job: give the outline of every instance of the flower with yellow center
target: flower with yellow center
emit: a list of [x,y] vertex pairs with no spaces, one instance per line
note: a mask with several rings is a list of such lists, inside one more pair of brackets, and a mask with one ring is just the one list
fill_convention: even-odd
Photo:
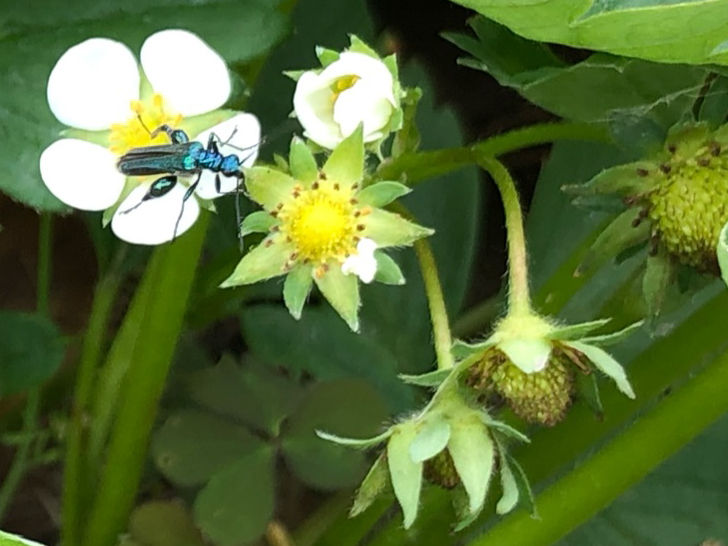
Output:
[[380,249],[396,246],[409,246],[417,239],[431,234],[432,230],[417,225],[381,208],[410,191],[407,187],[396,182],[382,181],[363,187],[365,154],[361,126],[340,143],[320,170],[311,151],[301,139],[294,138],[291,145],[288,171],[260,166],[247,169],[245,185],[249,196],[265,209],[248,215],[241,226],[243,236],[255,232],[268,233],[260,244],[245,255],[223,287],[251,284],[281,275],[287,275],[283,292],[287,307],[295,318],[300,318],[304,304],[314,283],[323,295],[354,331],[358,330],[359,281],[368,282],[375,280],[390,284],[402,284],[404,280],[399,266]]
[[614,219],[595,242],[580,268],[580,272],[604,261],[603,257],[615,255],[641,245],[647,247],[646,268],[643,283],[643,289],[649,314],[658,314],[667,289],[675,278],[678,268],[690,268],[698,272],[716,276],[720,273],[716,251],[721,230],[728,221],[728,124],[712,132],[706,124],[675,126],[670,132],[662,150],[649,159],[617,166],[604,171],[585,184],[564,187],[566,191],[578,195],[577,199],[598,205],[601,198],[614,194],[622,198],[628,209]]
[[[190,177],[180,177],[178,184],[161,197],[147,200],[139,206],[151,183],[159,177],[125,177],[116,168],[117,157],[133,148],[156,144],[169,144],[169,137],[163,132],[152,139],[149,133],[163,124],[181,129],[206,145],[210,132],[220,135],[224,140],[235,131],[233,138],[220,150],[222,154],[238,153],[232,146],[251,150],[243,159],[246,167],[255,162],[261,127],[254,115],[218,110],[227,100],[231,89],[229,76],[224,60],[196,35],[184,30],[166,30],[154,34],[145,41],[141,50],[141,70],[128,47],[116,41],[103,38],[92,38],[70,48],[58,60],[49,77],[47,92],[49,106],[56,118],[71,128],[62,132],[63,137],[50,144],[40,156],[40,172],[45,185],[59,200],[77,209],[95,211],[105,210],[104,222],[110,221],[112,229],[119,238],[138,244],[161,244],[189,229],[199,215],[200,205],[194,197],[183,202]],[[237,189],[237,178],[223,179],[218,192],[213,173],[204,172],[194,193],[199,199],[209,200]],[[207,67],[205,78],[188,78],[184,76],[190,63]]]

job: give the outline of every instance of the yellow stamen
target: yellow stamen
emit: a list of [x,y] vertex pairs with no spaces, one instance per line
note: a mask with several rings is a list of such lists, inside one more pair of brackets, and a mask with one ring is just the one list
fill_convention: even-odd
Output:
[[182,116],[178,114],[172,114],[165,111],[163,97],[155,93],[147,103],[137,100],[131,101],[130,109],[133,114],[128,120],[126,124],[112,124],[109,139],[109,150],[118,155],[122,155],[132,148],[157,144],[169,144],[169,139],[166,133],[162,132],[152,139],[150,133],[160,126],[165,124],[175,128],[182,122]]
[[280,229],[295,248],[295,260],[315,263],[314,274],[320,278],[326,271],[326,264],[330,260],[341,262],[356,251],[358,223],[361,213],[351,202],[352,193],[335,189],[336,183],[322,180],[307,189],[300,187],[294,188],[291,200],[280,209],[277,217],[281,220]]
[[355,75],[347,75],[349,76],[344,76],[334,81],[330,87],[333,93],[331,100],[332,102],[336,102],[340,94],[344,91],[353,87],[360,78],[359,76]]

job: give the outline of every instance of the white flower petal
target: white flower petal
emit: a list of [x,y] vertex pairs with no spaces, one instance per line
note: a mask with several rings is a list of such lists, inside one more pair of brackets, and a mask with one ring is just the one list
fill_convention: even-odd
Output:
[[118,199],[124,187],[125,178],[116,168],[116,156],[104,147],[84,140],[67,138],[55,141],[42,152],[40,159],[40,171],[42,179],[50,191],[63,202],[77,209],[93,211],[103,210],[113,205]]
[[231,83],[226,64],[222,57],[197,35],[185,30],[171,29],[158,32],[150,36],[143,44],[140,55],[142,67],[155,92],[161,94],[172,110],[186,116],[201,114],[221,107],[228,99],[231,89]]
[[330,84],[341,77],[353,75],[370,82],[374,88],[378,89],[380,95],[393,105],[396,105],[394,94],[394,82],[393,77],[388,68],[382,61],[361,53],[353,52],[343,52],[337,60],[322,71],[320,77]]
[[104,38],[92,38],[68,49],[57,62],[48,78],[47,97],[50,109],[59,121],[70,126],[88,130],[100,130],[107,129],[114,123],[124,122],[131,116],[130,101],[137,99],[139,95],[140,78],[137,63],[130,49],[122,43]]
[[550,343],[545,338],[527,338],[509,338],[499,343],[497,348],[506,354],[513,364],[527,374],[535,373],[541,371],[546,367],[552,348]]
[[303,73],[297,83],[293,100],[294,110],[299,121],[303,127],[305,136],[325,148],[332,149],[343,139],[340,129],[333,119],[334,109],[334,96],[330,86],[331,82],[321,78],[314,72],[310,71]]
[[174,238],[180,236],[192,226],[198,217],[200,209],[197,201],[193,195],[185,202],[183,211],[183,198],[187,190],[187,186],[178,182],[167,194],[157,198],[153,198],[141,203],[144,196],[149,188],[149,184],[144,184],[134,189],[121,204],[112,219],[111,226],[115,234],[121,239],[131,243],[145,245],[157,245],[170,241]]
[[393,113],[393,106],[378,92],[382,91],[371,83],[361,79],[351,87],[340,94],[334,106],[334,120],[340,127],[342,135],[346,137],[353,133],[360,123],[364,123],[364,142],[370,142],[382,137],[381,129],[387,125]]
[[[226,144],[217,146],[222,155],[237,155],[243,167],[251,167],[257,159],[261,137],[261,127],[257,117],[249,113],[241,113],[199,134],[195,139],[207,146],[210,135],[213,133]],[[196,192],[202,199],[213,199],[229,193],[235,192],[240,181],[235,177],[219,176],[220,184],[220,191],[218,191],[215,173],[208,171],[203,171]]]
[[345,275],[354,274],[358,276],[361,281],[368,284],[372,282],[376,274],[377,268],[377,262],[374,253],[377,247],[376,243],[372,240],[367,238],[362,238],[357,245],[357,253],[346,258],[342,264],[341,269]]

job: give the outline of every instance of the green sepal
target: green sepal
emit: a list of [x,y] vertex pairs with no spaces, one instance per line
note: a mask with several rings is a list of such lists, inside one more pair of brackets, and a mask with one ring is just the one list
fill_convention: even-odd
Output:
[[399,286],[404,285],[406,281],[402,272],[398,264],[387,253],[379,251],[375,251],[374,256],[377,263],[377,268],[374,279],[378,282],[385,284]]
[[390,181],[382,181],[371,185],[360,191],[356,196],[357,201],[362,205],[366,205],[377,208],[383,207],[391,203],[397,199],[411,192],[411,188],[398,182]]
[[469,357],[478,353],[484,353],[486,350],[495,345],[495,341],[490,338],[480,342],[470,343],[460,340],[455,340],[451,348],[451,352],[454,358],[458,361]]
[[594,366],[614,381],[620,391],[628,397],[633,399],[636,397],[624,369],[618,361],[601,348],[577,341],[566,343],[568,346],[584,354],[591,362]]
[[723,281],[728,285],[728,222],[722,229],[720,233],[719,240],[716,250],[717,257]]
[[576,388],[578,395],[596,415],[597,419],[601,420],[604,412],[599,389],[595,374],[592,373],[588,374],[578,373],[576,379]]
[[295,135],[291,142],[289,156],[290,168],[291,176],[298,181],[305,187],[309,187],[317,178],[319,173],[316,160],[310,149],[302,139]]
[[324,68],[328,66],[339,59],[340,53],[334,50],[329,49],[321,46],[315,46],[315,52],[316,56],[321,64]]
[[296,82],[300,79],[300,77],[308,70],[289,70],[281,72],[285,75],[285,76]]
[[361,53],[367,55],[378,60],[381,60],[380,56],[376,52],[376,51],[369,46],[354,34],[349,35],[350,41],[350,46],[347,50],[352,52]]
[[365,449],[378,445],[384,441],[392,435],[393,429],[391,428],[379,435],[371,438],[363,439],[358,439],[341,437],[324,431],[316,430],[316,435],[322,439],[338,444],[354,448]]
[[601,172],[584,184],[567,185],[562,186],[562,190],[571,195],[577,196],[600,195],[616,193],[623,196],[628,196],[642,193],[652,188],[654,182],[650,182],[649,175],[659,170],[659,165],[651,161],[639,161],[610,168]]
[[354,517],[366,510],[387,487],[389,475],[385,454],[383,452],[376,460],[362,482],[357,492],[352,506],[349,513],[349,517]]
[[698,123],[690,122],[683,125],[675,125],[669,130],[667,138],[665,142],[665,151],[674,146],[674,156],[681,159],[686,160],[692,158],[705,144],[711,137],[711,132],[708,123],[702,122]]
[[458,533],[473,523],[477,518],[480,512],[481,511],[474,513],[470,512],[470,500],[467,492],[461,482],[451,491],[451,499],[456,518],[456,523],[453,527],[453,532]]
[[382,248],[394,246],[408,246],[418,239],[434,234],[434,230],[420,226],[409,221],[397,214],[380,209],[373,209],[370,214],[365,217],[364,224],[364,229],[361,233],[361,237],[367,237],[375,241],[378,247]]
[[398,377],[407,384],[424,387],[430,387],[434,388],[439,386],[453,371],[452,369],[439,369],[424,374],[416,375],[412,375],[400,374]]
[[580,340],[579,341],[593,345],[600,346],[607,346],[618,342],[630,335],[636,330],[642,327],[645,321],[640,320],[618,331],[607,334],[586,337]]
[[339,184],[343,187],[350,186],[356,183],[360,183],[363,177],[364,171],[364,155],[363,132],[363,126],[361,123],[352,134],[340,142],[332,152],[322,169],[327,178]]
[[508,462],[504,449],[499,445],[498,453],[499,461],[499,468],[502,493],[501,497],[498,501],[496,507],[496,514],[501,515],[506,514],[515,508],[518,503],[519,497],[519,490],[517,482],[512,470]]
[[603,265],[612,259],[622,251],[635,246],[648,240],[651,232],[650,222],[640,220],[641,208],[630,208],[617,216],[599,235],[585,255],[574,274],[578,276]]
[[661,248],[656,254],[647,256],[642,284],[642,289],[645,300],[648,316],[653,317],[658,316],[664,303],[668,288],[672,283],[674,279],[676,269],[670,257]]
[[284,302],[292,317],[299,321],[304,306],[313,284],[313,267],[309,264],[301,264],[292,268],[285,280],[283,290]]
[[240,236],[242,237],[254,233],[262,233],[269,232],[272,227],[279,223],[278,220],[265,211],[256,211],[246,216],[241,223],[240,228]]
[[287,174],[279,170],[263,166],[254,166],[246,171],[245,186],[247,192],[251,199],[263,206],[266,210],[271,211],[275,210],[280,203],[283,203],[290,199],[295,186],[298,184],[296,180]]
[[331,263],[327,271],[320,278],[314,275],[314,280],[322,294],[329,302],[336,311],[346,322],[352,331],[358,332],[359,326],[358,310],[360,305],[359,282],[357,275],[346,275],[341,271],[341,267],[335,263]]
[[504,451],[506,463],[510,468],[518,488],[518,495],[519,505],[522,505],[534,518],[538,518],[538,514],[534,495],[528,477],[523,469],[513,456]]
[[251,284],[265,280],[284,274],[286,265],[291,249],[287,247],[287,243],[278,243],[274,242],[276,235],[272,235],[263,240],[259,245],[247,253],[238,264],[233,272],[219,287],[226,288],[240,285]]
[[498,343],[497,348],[507,356],[511,363],[527,374],[534,373],[542,370],[546,366],[552,351],[552,346],[548,339],[541,337],[510,337]]
[[505,436],[515,439],[524,443],[530,443],[530,439],[524,434],[507,424],[492,418],[486,413],[481,412],[480,417],[481,421],[488,427]]
[[476,513],[483,507],[495,462],[495,446],[487,428],[476,413],[458,421],[457,426],[453,426],[448,445],[448,450],[461,481],[468,494],[470,513]]
[[391,125],[398,124],[397,130],[392,145],[391,157],[397,157],[405,153],[415,153],[419,148],[421,140],[420,133],[416,121],[416,115],[418,103],[422,96],[422,91],[418,88],[411,88],[406,91],[402,101],[402,106],[398,109],[396,115],[401,119],[397,120],[391,120]]
[[392,75],[394,81],[397,85],[399,80],[399,71],[395,52],[381,59],[382,61],[387,67]]
[[416,463],[411,459],[409,447],[417,433],[414,422],[405,422],[395,426],[388,443],[387,450],[387,460],[390,474],[390,478],[394,493],[402,509],[404,516],[404,529],[410,528],[414,522],[417,514],[422,483],[422,475],[423,463]]
[[411,459],[416,463],[424,462],[434,457],[442,451],[446,447],[451,436],[451,428],[449,423],[439,414],[429,416],[424,422],[420,423],[418,433],[410,444],[409,451]]
[[562,326],[557,326],[549,336],[550,339],[559,340],[579,339],[586,334],[592,331],[600,328],[608,323],[613,319],[607,318],[577,324]]
[[290,168],[288,162],[286,158],[280,154],[274,152],[273,156],[273,160],[274,164],[278,167],[278,169],[286,173],[290,173]]

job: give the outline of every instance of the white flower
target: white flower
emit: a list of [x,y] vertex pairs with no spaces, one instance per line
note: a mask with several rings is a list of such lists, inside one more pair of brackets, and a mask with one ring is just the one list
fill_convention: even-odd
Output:
[[340,54],[339,58],[321,71],[308,71],[303,73],[298,80],[293,99],[295,113],[305,131],[306,136],[324,148],[333,149],[362,123],[364,128],[364,142],[373,142],[387,135],[388,125],[399,104],[395,91],[396,83],[388,67],[380,60],[364,53],[347,51]]
[[372,282],[377,270],[377,264],[374,252],[377,248],[376,242],[368,238],[363,238],[357,243],[356,253],[346,258],[342,264],[341,269],[345,275],[354,274],[358,276],[361,281],[368,284]]
[[[58,120],[72,128],[98,132],[89,137],[93,142],[76,138],[61,138],[46,148],[40,158],[40,170],[43,181],[52,193],[69,206],[82,210],[99,211],[118,205],[111,221],[112,229],[118,237],[132,243],[153,245],[168,242],[191,227],[200,212],[196,198],[183,199],[189,185],[197,179],[197,175],[179,177],[176,186],[162,196],[149,199],[137,207],[153,182],[162,176],[125,178],[116,168],[117,157],[132,147],[171,143],[164,132],[152,142],[147,131],[166,124],[185,130],[184,118],[218,110],[227,100],[232,89],[225,61],[196,35],[184,30],[166,30],[154,34],[145,41],[141,50],[141,69],[154,91],[141,96],[142,80],[137,62],[129,48],[120,42],[104,38],[92,38],[72,47],[61,56],[50,74],[47,90],[49,107]],[[218,147],[223,155],[237,154],[244,166],[251,166],[256,159],[260,137],[260,124],[253,114],[241,113],[199,134],[195,139],[207,146],[210,133],[215,133],[226,145]],[[218,189],[214,172],[204,170],[195,191],[197,198],[212,199],[236,190],[238,179],[221,177]],[[205,66],[205,77],[187,77],[190,66]],[[214,119],[226,119],[227,114]]]

